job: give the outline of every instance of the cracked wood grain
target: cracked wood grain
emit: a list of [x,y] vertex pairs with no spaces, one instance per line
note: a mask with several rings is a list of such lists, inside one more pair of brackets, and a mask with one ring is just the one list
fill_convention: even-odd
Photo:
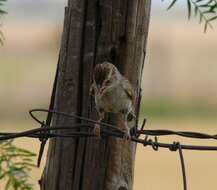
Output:
[[[89,96],[89,88],[92,81],[92,72],[95,64],[108,60],[113,62],[119,69],[132,83],[138,95],[136,107],[136,113],[139,114],[141,77],[145,57],[149,20],[151,0],[69,0],[68,5],[65,10],[65,19],[59,58],[59,62],[60,68],[58,76],[58,82],[56,94],[55,109],[71,113],[76,113],[87,117],[96,118],[96,112],[94,108],[93,98]],[[100,140],[92,138],[68,139],[54,139],[50,141],[46,165],[41,180],[41,190],[132,190],[135,160],[136,144],[119,139],[110,137],[106,137]],[[62,117],[53,117],[53,124],[58,125],[69,125],[75,121]],[[115,124],[119,126],[119,118],[112,114],[107,117],[107,121]],[[101,15],[101,32],[97,33],[97,19]],[[100,7],[100,15],[98,11]]]

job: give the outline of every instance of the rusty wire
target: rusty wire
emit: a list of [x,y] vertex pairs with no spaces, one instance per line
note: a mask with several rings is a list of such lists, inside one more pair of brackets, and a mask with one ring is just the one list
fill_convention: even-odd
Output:
[[[59,112],[59,111],[43,109],[34,109],[29,111],[31,116],[41,127],[21,132],[0,132],[0,141],[5,140],[13,139],[23,137],[34,138],[39,139],[43,144],[50,138],[79,138],[94,137],[95,135],[92,130],[94,128],[94,124],[98,123],[101,127],[101,136],[111,136],[119,138],[124,138],[124,132],[120,129],[113,125],[106,123],[102,122],[98,122],[89,118],[84,117],[71,113]],[[217,146],[206,146],[190,145],[182,144],[179,142],[167,143],[159,142],[157,137],[162,136],[174,135],[188,138],[201,139],[210,139],[217,140],[217,135],[212,135],[203,133],[182,131],[162,130],[152,130],[144,129],[146,119],[144,119],[141,128],[138,129],[134,128],[131,131],[131,137],[130,141],[138,143],[144,146],[151,146],[153,150],[157,151],[160,148],[166,148],[173,152],[178,150],[180,158],[183,178],[183,184],[184,190],[187,190],[187,179],[185,169],[184,158],[182,149],[192,150],[211,151],[217,151]],[[35,115],[36,112],[42,112],[51,113],[59,116],[63,116],[75,119],[75,123],[71,125],[57,125],[59,126],[51,125],[47,125],[46,122],[39,120]],[[85,129],[91,129],[84,131],[79,129]],[[154,139],[153,139],[148,136],[154,136]]]

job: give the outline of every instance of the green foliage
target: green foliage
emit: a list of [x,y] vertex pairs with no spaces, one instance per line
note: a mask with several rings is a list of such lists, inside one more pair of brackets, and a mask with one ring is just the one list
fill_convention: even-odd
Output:
[[0,0],[0,15],[1,15],[8,13],[1,8],[7,0]]
[[[1,17],[1,16],[7,13],[7,12],[2,9],[2,7],[7,0],[0,0],[0,19]],[[1,30],[0,31],[0,44],[3,45],[4,37],[4,36]],[[0,26],[1,28],[1,24],[0,22]]]
[[[216,15],[217,7],[217,0],[186,0],[188,11],[188,19],[190,19],[192,15],[192,12],[194,12],[194,16],[199,18],[199,23],[205,22],[204,23],[204,31],[206,32],[208,27],[211,28],[213,28],[211,22],[217,19],[217,13]],[[178,0],[172,0],[169,6],[168,5],[168,10],[172,8]]]
[[32,159],[35,155],[29,151],[25,150],[26,149],[19,148],[14,145],[12,140],[8,140],[10,141],[4,141],[0,142],[0,180],[2,180],[6,181],[5,190],[13,189],[16,190],[32,190],[32,184],[28,183],[29,175],[30,170],[34,167]]
[[212,120],[216,118],[217,112],[217,108],[206,104],[207,103],[195,102],[197,101],[191,102],[181,103],[174,100],[167,99],[161,98],[149,98],[142,101],[141,110],[141,115],[146,117],[150,119],[173,119],[199,119],[203,120],[207,119]]

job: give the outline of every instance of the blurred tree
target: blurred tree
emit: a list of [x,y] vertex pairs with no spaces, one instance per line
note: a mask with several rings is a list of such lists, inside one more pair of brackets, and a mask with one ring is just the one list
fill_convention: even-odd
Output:
[[[217,13],[216,15],[217,7],[217,0],[186,0],[188,11],[188,19],[190,19],[192,14],[192,11],[194,14],[194,16],[199,18],[199,23],[205,22],[204,23],[204,29],[205,33],[208,27],[213,28],[211,22],[217,19]],[[168,10],[173,7],[178,0],[171,0],[171,2],[168,8]],[[193,11],[192,10],[193,8]]]

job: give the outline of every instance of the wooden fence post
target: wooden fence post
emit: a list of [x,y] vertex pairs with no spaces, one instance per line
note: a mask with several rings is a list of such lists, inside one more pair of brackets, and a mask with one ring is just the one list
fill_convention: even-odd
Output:
[[[60,52],[59,57],[59,64],[58,81],[55,100],[55,110],[78,114],[87,117],[96,118],[96,112],[94,107],[93,98],[89,96],[89,88],[92,81],[92,72],[95,64],[105,61],[111,61],[117,66],[121,73],[127,77],[133,85],[137,93],[137,102],[136,109],[138,113],[140,102],[140,90],[143,66],[145,57],[150,11],[151,0],[69,0],[68,5],[65,9],[65,16],[64,27]],[[69,139],[59,138],[50,140],[46,165],[41,180],[41,190],[132,190],[136,144],[111,137],[106,137],[100,140],[93,138],[85,138]],[[69,125],[76,121],[60,116],[55,116],[52,121],[53,125]],[[109,116],[107,121],[118,124],[114,116]]]

